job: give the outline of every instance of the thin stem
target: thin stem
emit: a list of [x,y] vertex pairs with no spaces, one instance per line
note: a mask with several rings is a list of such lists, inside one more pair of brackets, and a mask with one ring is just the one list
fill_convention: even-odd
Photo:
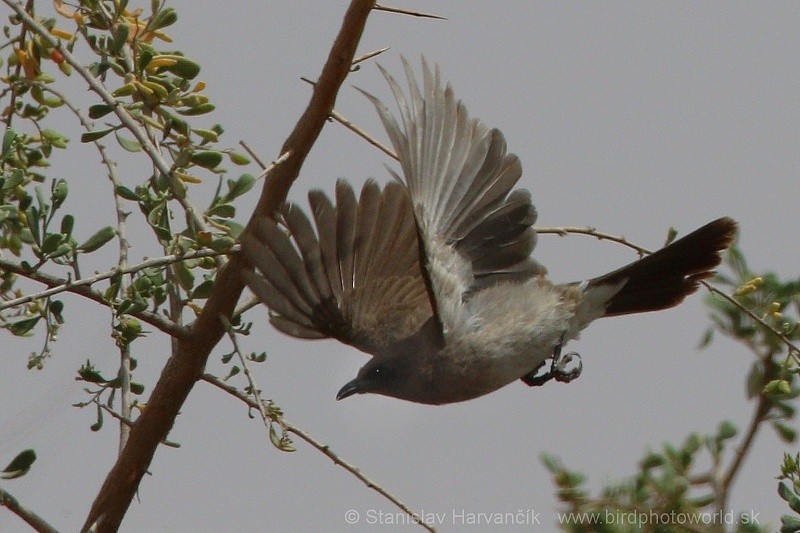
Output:
[[[305,431],[287,421],[284,417],[280,416],[275,422],[279,423],[286,431],[295,435],[332,460],[334,464],[341,467],[361,481],[367,487],[377,492],[406,514],[418,522],[420,526],[431,532],[436,532],[432,526],[421,519],[421,515],[412,510],[395,496],[369,478],[356,467],[331,450],[329,446],[317,440]],[[257,402],[236,388],[224,382],[215,376],[205,373],[201,379],[245,403],[251,408],[263,410],[263,406],[259,406]]]
[[[186,260],[207,257],[215,257],[221,255],[237,255],[242,247],[238,244],[223,252],[209,249],[203,249],[148,259],[123,269],[116,267],[103,273],[99,273],[89,277],[76,280],[64,279],[37,271],[29,272],[17,264],[0,258],[0,271],[5,270],[14,272],[22,276],[48,285],[53,287],[47,290],[23,296],[0,303],[0,310],[18,306],[42,298],[63,292],[71,292],[86,296],[83,291],[76,290],[119,275],[124,275],[137,272],[147,268],[163,266]],[[99,303],[108,304],[98,292]],[[175,324],[168,333],[174,333]],[[144,315],[149,316],[149,312]]]
[[17,499],[5,490],[0,489],[0,505],[5,507],[18,516],[29,525],[37,531],[41,533],[58,533],[58,531],[47,523],[47,522],[32,511],[21,505]]
[[441,16],[417,11],[378,4],[375,4],[374,9],[377,11],[381,11],[410,16],[422,18],[428,18],[442,20],[447,20],[446,17]]
[[[631,243],[623,237],[610,234],[598,231],[594,228],[586,227],[574,227],[565,226],[561,227],[540,227],[534,228],[537,234],[555,234],[563,237],[569,234],[577,234],[591,236],[603,240],[607,240],[615,242],[632,249],[641,255],[647,255],[653,252],[645,248]],[[800,354],[800,348],[789,339],[782,333],[767,323],[731,296],[709,284],[708,282],[701,280],[700,283],[708,290],[712,293],[724,299],[746,314],[765,329],[769,331],[781,340],[789,349],[791,354],[797,355]]]
[[[92,284],[120,273],[118,269],[84,279],[74,281],[58,277],[38,271],[32,272],[13,262],[0,258],[0,271],[12,272],[19,275],[50,287],[48,290],[43,291],[0,303],[0,310],[30,302],[39,298],[43,298],[63,292],[69,292],[85,297],[108,307],[109,302],[102,293],[91,288]],[[136,311],[129,314],[172,336],[182,338],[188,334],[187,329],[178,325],[156,313],[148,311]],[[126,271],[134,271],[137,267],[129,267]]]

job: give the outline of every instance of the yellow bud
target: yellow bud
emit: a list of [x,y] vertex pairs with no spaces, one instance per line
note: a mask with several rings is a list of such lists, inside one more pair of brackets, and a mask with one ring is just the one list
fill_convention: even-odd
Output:
[[58,38],[66,40],[70,40],[73,38],[74,34],[65,30],[64,30],[55,27],[50,29],[49,33],[54,36]]
[[181,181],[189,183],[196,184],[202,183],[202,180],[198,178],[188,174],[179,171],[175,171],[174,173],[176,177],[180,179]]
[[734,296],[743,296],[755,292],[757,289],[757,287],[749,283],[749,282],[737,288],[734,292]]
[[177,60],[172,57],[163,55],[154,57],[147,66],[146,70],[151,73],[155,72],[158,68],[171,66],[176,64]]

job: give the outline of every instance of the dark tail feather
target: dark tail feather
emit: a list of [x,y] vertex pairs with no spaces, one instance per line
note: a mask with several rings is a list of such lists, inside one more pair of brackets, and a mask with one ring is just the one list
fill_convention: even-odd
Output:
[[721,261],[720,253],[730,246],[734,238],[737,225],[732,219],[725,217],[716,220],[704,226],[648,256],[610,273],[590,281],[588,286],[607,285],[615,285],[627,279],[623,287],[608,303],[604,316],[610,316],[659,310],[669,308],[678,304],[688,295],[696,291],[700,281],[713,275],[713,270]]

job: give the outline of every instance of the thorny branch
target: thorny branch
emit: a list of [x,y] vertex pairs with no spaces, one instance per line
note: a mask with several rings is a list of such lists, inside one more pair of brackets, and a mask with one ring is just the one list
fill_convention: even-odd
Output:
[[[381,486],[370,479],[356,467],[331,450],[329,446],[317,440],[308,433],[287,421],[285,417],[281,416],[273,420],[288,432],[293,434],[313,447],[333,461],[334,464],[340,466],[353,475],[371,489],[376,491],[405,513],[419,521],[420,525],[431,532],[436,531],[432,526],[419,519],[420,515],[415,512]],[[207,373],[202,376],[203,380],[240,400],[252,408],[261,411],[264,407],[247,395],[213,375]]]

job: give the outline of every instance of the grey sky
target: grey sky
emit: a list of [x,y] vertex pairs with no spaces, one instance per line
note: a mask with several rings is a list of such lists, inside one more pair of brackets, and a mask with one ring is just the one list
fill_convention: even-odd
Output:
[[[755,270],[769,269],[786,278],[796,275],[800,246],[793,215],[797,209],[800,144],[800,4],[793,2],[416,2],[405,5],[448,16],[448,21],[421,20],[382,13],[372,14],[360,51],[391,47],[379,62],[399,73],[401,52],[417,63],[420,53],[439,66],[473,115],[500,129],[524,165],[523,186],[531,189],[542,226],[590,225],[652,248],[661,245],[671,224],[683,234],[723,214],[737,219],[741,227],[741,246]],[[672,311],[597,321],[569,349],[582,353],[584,373],[576,382],[531,389],[519,383],[472,402],[442,407],[422,406],[371,395],[335,402],[335,393],[365,361],[364,354],[332,342],[304,342],[284,337],[267,325],[263,307],[250,312],[254,333],[243,341],[247,350],[268,351],[268,362],[254,367],[259,386],[299,425],[418,511],[446,514],[441,531],[461,530],[458,513],[532,511],[544,524],[506,529],[554,531],[556,501],[553,486],[538,456],[548,451],[589,476],[593,488],[631,474],[647,448],[682,441],[689,431],[712,432],[726,418],[745,428],[752,406],[744,400],[743,380],[752,356],[724,338],[702,353],[695,348],[707,324],[699,295]],[[298,441],[294,455],[272,449],[259,422],[250,419],[240,403],[202,383],[197,385],[170,435],[182,449],[160,448],[123,525],[123,531],[383,531],[408,531],[416,528],[367,524],[368,517],[397,510],[317,451]],[[265,159],[273,158],[309,98],[309,88],[299,78],[317,76],[347,5],[346,1],[244,2],[224,4],[202,0],[175,3],[180,23],[170,30],[177,48],[199,60],[229,146],[245,139]],[[0,413],[0,461],[29,446],[40,456],[29,476],[3,486],[65,532],[79,528],[116,454],[116,430],[110,422],[98,435],[89,431],[94,412],[69,407],[84,398],[73,372],[89,356],[111,374],[116,353],[107,334],[109,315],[68,297],[68,321],[44,372],[24,371],[26,354],[38,348],[38,340],[6,342],[0,364],[4,407]],[[290,196],[305,206],[305,192],[312,187],[332,191],[335,178],[345,177],[358,186],[370,176],[385,182],[384,155],[334,123],[324,131]],[[535,255],[557,281],[579,280],[603,273],[636,258],[627,248],[585,237],[541,236]],[[783,444],[765,427],[740,476],[730,503],[732,511],[753,511],[774,526],[785,509],[774,490]],[[63,160],[76,208],[96,209],[97,225],[113,224],[112,214],[99,208],[111,199],[108,183],[92,152],[87,160]],[[388,101],[389,92],[373,64],[367,64],[347,81],[336,109],[385,139],[371,105],[349,85],[356,85]],[[166,358],[166,340],[154,333],[136,348],[141,370],[136,376],[150,391]],[[25,531],[18,518],[0,512],[1,531]],[[210,358],[208,370],[222,372],[219,358],[229,348],[223,342]],[[241,221],[250,213],[256,190],[239,204]],[[358,525],[347,525],[344,514],[352,508],[360,513]],[[135,183],[148,169],[133,167],[127,183]],[[134,260],[153,253],[144,246],[131,251]]]

